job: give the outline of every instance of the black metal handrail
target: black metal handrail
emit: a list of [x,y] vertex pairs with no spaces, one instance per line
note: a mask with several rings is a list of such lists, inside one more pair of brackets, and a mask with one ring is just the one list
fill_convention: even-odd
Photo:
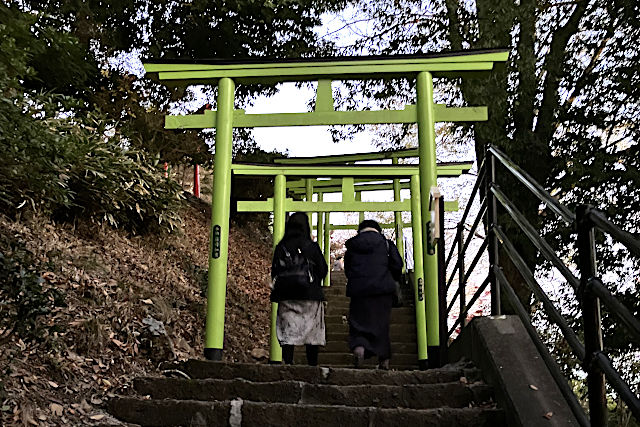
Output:
[[490,189],[500,203],[510,215],[529,239],[543,255],[546,259],[550,261],[558,270],[572,287],[575,291],[578,288],[580,281],[560,259],[551,247],[538,233],[525,217],[496,185],[492,185]]
[[[458,248],[457,265],[448,281],[442,279],[448,289],[455,276],[459,275],[459,286],[447,307],[447,316],[459,296],[460,302],[460,313],[451,328],[447,328],[447,340],[459,325],[464,328],[467,313],[490,283],[492,300],[491,314],[499,314],[501,310],[499,294],[502,289],[530,335],[574,414],[581,425],[606,426],[607,412],[605,390],[605,377],[636,417],[640,421],[640,400],[623,380],[603,351],[600,306],[600,300],[617,316],[635,341],[640,343],[640,321],[605,286],[596,273],[595,262],[596,258],[594,232],[597,228],[626,246],[633,255],[640,256],[640,240],[616,226],[600,211],[590,206],[580,206],[575,214],[557,200],[530,176],[496,147],[489,146],[470,199],[458,227],[458,231],[446,263],[447,267],[452,258],[454,250]],[[588,420],[576,397],[531,322],[530,315],[522,304],[499,266],[498,247],[504,252],[518,270],[526,284],[543,306],[545,312],[550,320],[556,323],[576,356],[582,363],[587,373],[589,416]],[[578,279],[496,184],[496,163],[516,178],[544,204],[577,232],[580,278]],[[497,212],[498,203],[532,244],[539,250],[541,256],[552,264],[562,275],[574,291],[581,305],[584,330],[584,345],[579,339],[538,283],[529,267],[498,223]],[[465,302],[467,281],[474,270],[483,252],[488,248],[490,266],[488,275],[469,301]],[[476,228],[483,216],[486,220],[487,236],[468,269],[464,269],[464,257]],[[481,185],[485,186],[485,197],[465,243],[464,241],[464,223],[468,216],[470,206]]]
[[634,238],[631,234],[620,229],[607,219],[605,215],[600,211],[592,207],[588,206],[584,214],[588,216],[588,220],[592,222],[594,226],[607,233],[618,241],[623,244],[636,256],[640,256],[640,241],[638,238]]
[[[475,197],[479,190],[481,184],[484,180],[485,169],[484,164],[485,164],[484,159],[480,165],[477,178],[469,198],[467,205],[459,222],[459,224],[464,224],[469,213]],[[444,268],[445,272],[452,258],[456,244],[461,236],[456,235],[450,251],[445,262]]]
[[[468,303],[468,307],[472,307],[486,288],[490,283],[489,275],[483,283],[476,291]],[[452,326],[448,331],[447,337],[451,335],[461,321],[465,319],[465,317],[459,316]]]
[[591,292],[597,296],[608,307],[612,313],[616,314],[625,325],[630,333],[640,346],[640,321],[632,315],[629,309],[610,293],[610,292],[599,278],[593,276],[587,283],[585,291]]
[[[466,241],[465,242],[463,234],[465,229],[460,225],[453,244],[458,243],[459,252],[465,253],[467,249],[478,226],[486,209],[486,197],[481,206],[474,222],[469,231]],[[448,290],[450,286],[453,279],[454,275],[452,275],[447,283],[446,288]]]
[[493,146],[488,146],[487,151],[501,162],[502,166],[506,169],[524,185],[545,204],[564,220],[568,224],[575,222],[575,215],[565,206],[560,203],[527,173],[518,166],[501,151]]
[[534,294],[543,304],[545,311],[551,320],[559,327],[574,353],[581,362],[585,357],[585,349],[573,330],[568,324],[566,320],[555,307],[538,282],[531,271],[501,228],[497,227],[495,231],[504,246],[504,251],[509,257],[516,267],[528,286]]

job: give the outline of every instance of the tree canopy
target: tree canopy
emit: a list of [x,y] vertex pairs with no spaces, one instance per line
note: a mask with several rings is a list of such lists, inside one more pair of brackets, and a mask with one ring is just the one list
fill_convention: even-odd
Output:
[[[13,1],[0,6],[0,79],[3,102],[0,106],[0,138],[3,168],[0,174],[0,202],[12,215],[32,208],[64,217],[79,214],[117,224],[127,223],[139,231],[149,219],[170,224],[170,201],[175,199],[177,187],[162,178],[157,166],[159,161],[208,164],[213,160],[205,136],[192,131],[168,131],[164,129],[164,117],[184,95],[184,89],[171,89],[134,75],[124,63],[132,59],[154,57],[291,57],[309,55],[330,49],[331,45],[318,39],[314,32],[323,12],[337,9],[344,1],[193,1],[134,1],[116,2],[64,0],[60,1]],[[247,87],[239,89],[239,103],[249,103],[256,93],[274,91],[274,87]],[[234,151],[240,155],[254,155],[257,147],[245,133]],[[213,89],[205,101],[214,102]]]
[[[400,0],[392,2],[359,1],[351,10],[352,16],[344,20],[344,30],[351,30],[351,42],[342,47],[346,53],[375,54],[415,53],[476,48],[511,48],[510,60],[505,67],[494,70],[490,79],[481,80],[436,80],[437,96],[449,104],[485,105],[489,106],[489,121],[468,126],[445,125],[439,131],[439,148],[473,144],[478,160],[482,160],[487,143],[497,145],[563,203],[574,209],[578,204],[589,203],[603,210],[614,223],[637,236],[640,232],[640,176],[638,170],[640,158],[640,126],[637,119],[640,112],[640,21],[640,4],[632,0],[597,1],[523,0],[437,0],[433,1]],[[570,238],[574,231],[559,220],[533,197],[499,171],[499,183],[519,208],[567,260],[571,261],[576,254]],[[638,313],[637,260],[629,259],[625,251],[602,235],[598,235],[597,253],[601,273],[612,272],[605,278],[611,290],[624,300],[631,309]],[[370,85],[350,84],[364,95],[369,104],[386,106],[414,102],[414,83],[410,81],[385,81]],[[377,137],[380,146],[412,146],[416,141],[414,128],[398,126],[386,129]],[[612,351],[630,349],[629,339],[605,314],[605,345]],[[507,256],[500,256],[502,267],[525,305],[531,303],[531,293]],[[516,233],[509,233],[533,269],[545,270],[534,248]],[[568,313],[575,312],[576,297],[572,295],[563,304]],[[342,101],[349,109],[357,106],[352,97],[342,95]],[[635,377],[637,366],[625,374],[630,379]],[[500,223],[509,228],[509,222],[501,216]]]

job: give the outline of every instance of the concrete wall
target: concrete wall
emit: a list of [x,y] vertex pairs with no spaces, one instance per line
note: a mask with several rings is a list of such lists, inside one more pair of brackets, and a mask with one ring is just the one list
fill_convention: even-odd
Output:
[[521,321],[517,316],[475,317],[463,330],[459,337],[449,347],[449,362],[454,362],[464,357],[473,361],[482,371],[485,381],[493,386],[497,402],[507,413],[507,422],[509,426],[575,426],[579,425]]

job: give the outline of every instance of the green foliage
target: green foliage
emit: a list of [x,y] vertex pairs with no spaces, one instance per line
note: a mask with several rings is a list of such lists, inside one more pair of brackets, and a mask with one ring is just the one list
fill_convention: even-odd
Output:
[[[0,82],[3,89],[0,96],[0,206],[3,211],[13,215],[29,209],[69,219],[81,216],[138,232],[146,231],[152,225],[172,230],[180,220],[176,213],[180,196],[179,185],[163,178],[156,161],[143,151],[130,146],[128,135],[121,133],[117,121],[110,120],[100,113],[85,111],[85,102],[66,95],[35,92],[24,86],[29,82],[44,81],[49,68],[43,68],[43,57],[49,55],[49,49],[66,51],[79,58],[76,39],[49,28],[41,28],[34,34],[33,16],[0,5],[0,15],[7,19],[0,27]],[[69,71],[68,77],[76,81],[55,80],[60,87],[77,82],[79,88],[85,76],[82,62],[75,72]]]
[[[38,11],[36,23],[39,28],[55,28],[69,33],[77,39],[89,63],[101,62],[102,74],[94,72],[78,78],[77,92],[74,96],[85,101],[87,110],[99,108],[111,119],[121,123],[122,131],[129,137],[131,146],[159,155],[162,162],[206,165],[211,162],[210,148],[204,143],[207,135],[191,131],[167,131],[163,129],[164,117],[169,109],[174,109],[178,100],[188,101],[201,100],[203,95],[215,109],[216,87],[198,88],[192,91],[181,88],[168,88],[151,81],[128,75],[121,59],[141,56],[145,58],[244,58],[249,57],[278,58],[308,56],[329,51],[332,45],[318,38],[315,31],[324,12],[338,10],[347,0],[282,0],[264,1],[246,0],[220,1],[131,0],[116,2],[64,0],[15,1],[22,9]],[[248,106],[257,94],[275,93],[275,87],[262,85],[239,85],[236,91],[237,107]],[[47,69],[48,60],[39,62],[43,70],[52,71],[58,81],[64,74],[56,63],[57,57],[52,52],[52,70]],[[237,132],[240,142],[250,142],[250,132]],[[74,55],[66,66],[80,65],[79,55]],[[41,88],[52,88],[46,81],[41,81]],[[188,109],[195,109],[192,102]]]
[[34,255],[25,248],[22,242],[13,240],[3,235],[0,241],[0,329],[2,333],[0,337],[0,343],[9,338],[14,333],[24,339],[37,338],[41,330],[41,326],[38,321],[39,317],[50,313],[52,309],[64,305],[63,297],[56,289],[43,287],[44,281],[37,272],[34,265]]
[[[71,118],[36,120],[25,120],[14,105],[2,104],[0,108],[0,128],[5,129],[12,127],[12,132],[3,132],[0,138],[0,161],[4,166],[0,171],[0,204],[8,212],[15,214],[21,210],[29,208],[68,219],[81,216],[139,232],[146,231],[149,226],[157,224],[164,228],[173,229],[180,220],[176,212],[179,204],[180,189],[177,183],[163,178],[156,161],[151,160],[144,152],[126,147],[126,141],[118,135],[108,136],[107,121],[91,114],[87,115],[82,123]],[[53,102],[50,98],[43,102]]]

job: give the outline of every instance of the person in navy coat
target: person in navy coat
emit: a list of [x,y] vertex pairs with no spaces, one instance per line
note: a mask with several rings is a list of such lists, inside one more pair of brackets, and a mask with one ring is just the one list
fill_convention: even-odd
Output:
[[401,279],[403,263],[396,245],[382,234],[381,226],[375,220],[366,220],[359,224],[357,235],[346,242],[346,251],[344,259],[344,267],[347,278],[346,295],[350,297],[349,314],[349,332],[348,345],[354,356],[354,367],[361,367],[364,359],[374,356],[378,357],[379,363],[378,368],[388,369],[391,356],[391,349],[389,331],[393,298],[396,291],[396,282]]

